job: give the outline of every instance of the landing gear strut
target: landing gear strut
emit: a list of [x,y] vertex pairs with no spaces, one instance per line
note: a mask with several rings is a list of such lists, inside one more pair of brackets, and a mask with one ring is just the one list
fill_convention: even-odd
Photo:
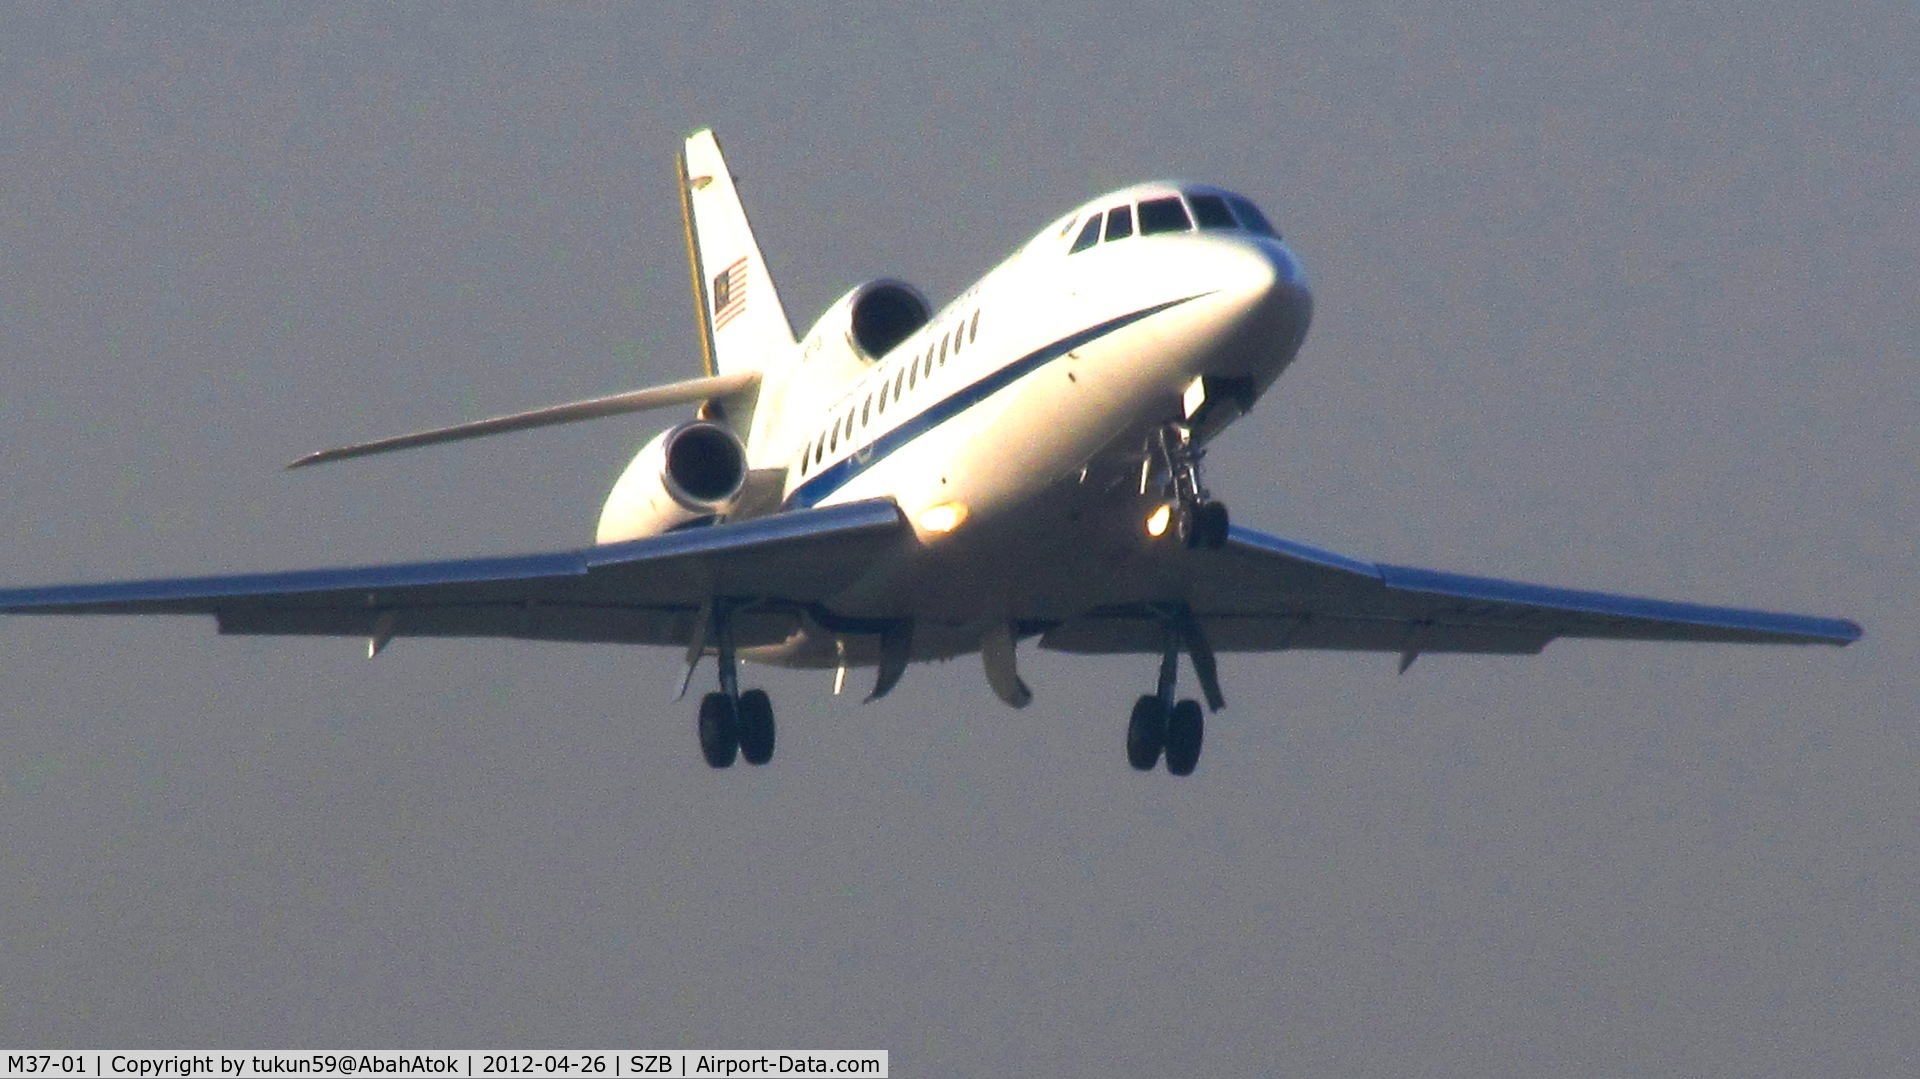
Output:
[[1196,768],[1204,737],[1204,718],[1200,703],[1192,699],[1174,700],[1179,655],[1183,645],[1189,654],[1209,707],[1217,712],[1224,705],[1212,650],[1199,623],[1183,603],[1156,609],[1163,626],[1163,647],[1156,693],[1140,696],[1133,708],[1127,730],[1126,749],[1129,764],[1138,771],[1150,771],[1164,754],[1168,773],[1178,776],[1190,775]]
[[720,600],[703,612],[689,656],[696,661],[710,631],[716,651],[720,691],[704,694],[698,711],[697,732],[703,759],[714,769],[729,768],[740,755],[751,765],[763,765],[770,760],[775,747],[776,729],[770,698],[763,690],[755,689],[742,693],[738,687],[737,658],[733,642],[730,605]]
[[1226,543],[1230,524],[1228,510],[1224,504],[1213,500],[1201,477],[1201,463],[1206,451],[1194,442],[1192,428],[1186,423],[1167,423],[1158,432],[1156,449],[1166,473],[1165,496],[1172,502],[1175,533],[1187,548],[1219,549]]

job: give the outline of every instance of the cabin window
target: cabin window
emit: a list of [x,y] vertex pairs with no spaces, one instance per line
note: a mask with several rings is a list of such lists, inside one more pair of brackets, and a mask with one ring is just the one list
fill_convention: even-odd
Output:
[[1139,225],[1141,235],[1189,231],[1192,226],[1181,200],[1176,196],[1145,200],[1139,204]]
[[816,466],[821,462],[826,448],[827,436],[823,433],[817,438],[813,453],[813,461]]
[[893,387],[893,397],[897,403],[901,395],[903,386],[908,372],[908,368],[902,368],[896,376]]
[[1091,247],[1099,242],[1102,220],[1101,214],[1095,214],[1087,220],[1084,226],[1070,248],[1069,253],[1076,253]]
[[1230,196],[1229,201],[1239,217],[1243,227],[1253,232],[1278,239],[1281,238],[1279,233],[1252,202],[1240,196]]
[[930,345],[928,350],[923,359],[924,374],[930,377],[934,366],[934,358],[937,346]]
[[870,394],[863,402],[860,413],[860,423],[862,428],[866,427],[870,421],[873,400]]
[[876,415],[884,415],[888,402],[888,386],[884,379],[879,388],[876,405]]
[[971,320],[970,328],[968,334],[969,343],[974,343],[977,339],[977,335],[980,319],[980,310],[977,309]]
[[944,367],[947,358],[950,341],[950,335],[943,337],[939,347],[939,366]]
[[1104,239],[1109,242],[1133,235],[1132,207],[1123,205],[1111,208],[1107,211]]
[[837,448],[840,435],[840,426],[837,419],[830,433],[829,448],[837,452]]
[[1200,229],[1233,229],[1237,227],[1235,220],[1224,199],[1218,195],[1206,194],[1193,194],[1188,198]]

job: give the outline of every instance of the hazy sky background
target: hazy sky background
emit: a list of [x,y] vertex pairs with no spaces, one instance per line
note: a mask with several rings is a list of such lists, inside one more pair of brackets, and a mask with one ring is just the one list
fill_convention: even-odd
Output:
[[715,774],[701,765],[672,650],[402,640],[372,664],[356,640],[218,639],[209,620],[10,620],[0,627],[0,1042],[13,1046],[435,1046],[888,1047],[896,1074],[1889,1075],[1920,1071],[1920,495],[1920,18],[1912,4],[1325,6],[1104,5],[1079,16],[975,2],[920,16],[898,7],[0,8],[0,581],[13,585],[559,549],[587,542],[605,490],[662,417],[620,419],[288,474],[283,462],[325,446],[691,376],[699,364],[670,162],[686,132],[717,129],[798,329],[859,280],[898,274],[943,302],[1064,209],[1107,188],[1157,176],[1216,181],[1259,199],[1308,264],[1318,311],[1302,360],[1208,460],[1238,521],[1362,556],[1536,581],[1857,618],[1868,637],[1846,650],[1558,643],[1536,659],[1428,657],[1397,679],[1390,656],[1233,656],[1197,776],[1129,771],[1122,727],[1155,662],[1022,653],[1034,706],[1001,707],[972,660],[915,669],[882,705],[828,696],[828,676],[758,671],[782,722],[774,765]]

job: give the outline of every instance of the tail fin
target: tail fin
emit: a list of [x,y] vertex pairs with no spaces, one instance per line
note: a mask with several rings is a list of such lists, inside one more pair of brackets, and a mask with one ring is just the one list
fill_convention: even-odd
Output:
[[699,304],[705,374],[711,376],[763,368],[785,357],[795,344],[792,329],[735,189],[734,181],[711,129],[688,136],[680,163],[680,186],[695,296]]

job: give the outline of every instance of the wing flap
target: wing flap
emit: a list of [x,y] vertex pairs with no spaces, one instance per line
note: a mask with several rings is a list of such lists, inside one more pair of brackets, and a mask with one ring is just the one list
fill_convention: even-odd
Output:
[[[644,607],[534,602],[517,604],[472,604],[410,607],[382,610],[313,607],[222,610],[215,613],[219,633],[230,635],[339,636],[376,638],[386,632],[395,637],[495,637],[558,642],[682,646],[691,638],[698,609],[691,607]],[[783,606],[743,611],[734,615],[733,635],[742,648],[784,642],[801,626],[798,609]],[[381,618],[392,619],[383,628]]]

